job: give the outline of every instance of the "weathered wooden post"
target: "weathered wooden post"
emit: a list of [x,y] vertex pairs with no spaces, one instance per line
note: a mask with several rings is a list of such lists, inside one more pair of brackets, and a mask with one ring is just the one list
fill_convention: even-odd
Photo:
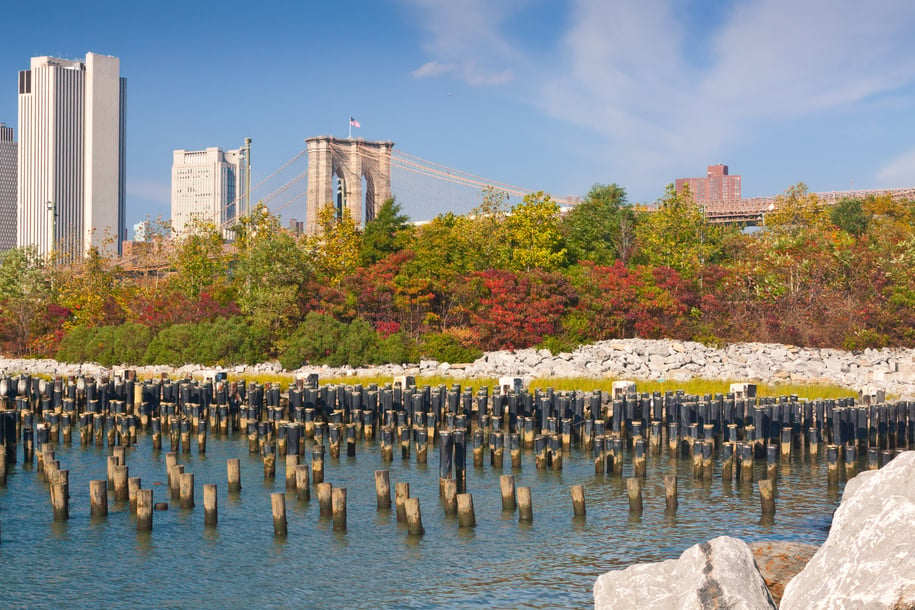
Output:
[[332,496],[332,492],[333,488],[331,483],[327,482],[321,482],[316,487],[317,495],[319,506],[319,512],[321,517],[330,517],[333,515]]
[[666,513],[671,514],[676,513],[678,506],[678,481],[676,475],[665,475],[664,480],[665,485]]
[[[774,482],[777,478],[779,456],[779,446],[770,443],[767,447],[767,479]],[[784,456],[784,452],[780,455]]]
[[856,475],[857,465],[857,448],[855,444],[850,444],[845,447],[845,469],[846,479],[851,479]]
[[139,489],[137,495],[137,531],[152,531],[153,509],[153,489]]
[[114,468],[114,497],[116,502],[125,502],[129,501],[129,490],[128,488],[129,470],[127,466],[119,465]]
[[134,514],[137,508],[137,492],[141,487],[141,477],[132,477],[128,479],[128,495],[130,510]]
[[457,510],[459,527],[476,527],[475,514],[472,495],[467,493],[457,494]]
[[409,497],[409,482],[397,482],[395,486],[395,505],[397,521],[401,522],[406,520],[405,502]]
[[375,470],[375,481],[377,505],[377,509],[390,509],[391,503],[390,472],[387,470]]
[[838,481],[838,446],[830,443],[827,447],[827,478],[828,482],[833,483]]
[[644,477],[646,473],[645,439],[641,437],[637,437],[634,441],[633,464],[634,475],[638,477]]
[[347,500],[347,492],[346,488],[340,487],[332,489],[332,511],[333,529],[337,531],[345,531],[347,528],[347,514],[346,510]]
[[456,479],[444,479],[442,482],[442,489],[443,507],[445,515],[453,515],[457,513],[457,502],[456,497],[458,494],[458,487]]
[[93,517],[102,517],[107,516],[108,512],[107,491],[107,480],[92,480],[90,483],[90,515]]
[[217,486],[214,484],[204,484],[203,489],[204,515],[204,521],[205,525],[212,526],[217,524],[218,520]]
[[760,495],[762,514],[765,516],[772,516],[775,512],[775,506],[773,480],[769,479],[762,479],[758,481],[758,486]]
[[66,521],[69,517],[68,494],[68,485],[63,483],[51,483],[50,488],[51,501],[53,512],[54,520],[59,521]]
[[227,460],[227,475],[228,491],[231,493],[236,493],[241,490],[240,461],[238,458],[231,458]]
[[173,499],[180,498],[180,485],[181,475],[183,474],[185,466],[183,465],[175,465],[170,468],[171,475],[170,478],[170,494]]
[[409,534],[418,536],[424,534],[424,529],[421,518],[420,503],[418,498],[407,498],[404,504],[405,516]]
[[626,480],[627,488],[627,493],[629,502],[630,514],[635,515],[641,515],[643,508],[641,482],[638,477],[633,477]]
[[574,516],[579,517],[584,517],[586,514],[586,509],[584,491],[583,485],[572,485],[570,488],[571,498],[572,496],[573,512]]
[[285,500],[285,494],[282,492],[276,492],[271,494],[271,504],[273,520],[274,533],[275,537],[283,537],[287,536],[287,524]]
[[722,480],[729,482],[733,480],[734,476],[734,456],[736,447],[736,443],[730,442],[722,444]]
[[285,460],[285,481],[286,489],[297,489],[296,476],[296,468],[299,463],[299,457],[297,453],[286,453]]
[[115,470],[120,464],[119,457],[111,455],[107,457],[107,475],[108,489],[114,490],[114,486]]
[[521,468],[522,464],[521,443],[521,437],[519,433],[511,433],[509,436],[510,453],[512,468],[517,469]]
[[276,470],[276,446],[272,443],[265,443],[264,448],[263,461],[264,479],[274,479]]
[[518,487],[516,491],[519,511],[519,522],[523,521],[527,522],[532,521],[533,517],[531,491],[530,487]]
[[195,507],[194,496],[194,473],[182,473],[180,479],[180,508],[189,509]]
[[312,480],[314,485],[318,485],[324,481],[324,445],[319,444],[312,447]]
[[500,486],[502,502],[502,509],[505,511],[514,511],[517,505],[516,498],[516,489],[513,475],[501,475],[500,480]]

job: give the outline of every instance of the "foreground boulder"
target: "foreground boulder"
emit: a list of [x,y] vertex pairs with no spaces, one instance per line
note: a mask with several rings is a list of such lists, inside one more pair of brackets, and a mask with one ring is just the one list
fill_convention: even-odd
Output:
[[804,543],[784,541],[764,541],[750,544],[758,568],[776,604],[780,603],[785,587],[805,566],[818,549],[818,546]]
[[595,610],[630,608],[644,608],[677,610],[686,609],[721,608],[756,610],[776,607],[764,581],[757,569],[751,549],[746,543],[738,539],[722,536],[707,542],[690,547],[677,559],[655,563],[634,565],[622,570],[611,571],[599,577],[594,586]]
[[816,608],[915,608],[915,451],[908,451],[899,455],[882,469],[861,473],[847,483],[840,506],[835,513],[828,538],[800,573],[787,585],[780,608],[790,610],[805,610]]

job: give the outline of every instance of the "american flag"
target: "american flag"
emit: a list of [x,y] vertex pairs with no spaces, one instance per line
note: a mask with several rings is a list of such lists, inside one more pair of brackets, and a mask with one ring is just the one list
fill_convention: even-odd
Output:
[[351,127],[361,128],[360,122],[356,121],[351,115],[349,123]]

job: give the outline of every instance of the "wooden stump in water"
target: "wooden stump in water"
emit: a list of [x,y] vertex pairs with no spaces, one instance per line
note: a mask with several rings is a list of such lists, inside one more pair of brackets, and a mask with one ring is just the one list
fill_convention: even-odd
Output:
[[301,500],[310,501],[310,497],[309,466],[304,464],[300,464],[295,467],[295,473],[297,497]]
[[189,509],[195,507],[194,496],[194,473],[182,473],[180,479],[180,504],[181,508]]
[[90,483],[90,515],[93,517],[102,517],[107,516],[108,512],[107,491],[107,480],[92,480]]
[[287,534],[287,525],[285,499],[285,494],[281,492],[271,493],[271,506],[273,519],[274,533],[275,537],[285,537]]
[[375,483],[377,504],[377,508],[382,509],[390,509],[391,503],[390,472],[387,470],[375,470]]
[[775,512],[774,488],[772,480],[768,479],[758,481],[758,486],[760,495],[762,514],[765,516],[772,516]]
[[204,525],[216,525],[218,521],[218,511],[217,488],[216,484],[204,484],[203,489],[204,517]]
[[115,466],[114,473],[114,497],[116,502],[127,502],[129,499],[129,491],[128,487],[129,471],[128,467],[123,465]]
[[240,462],[239,458],[232,458],[227,460],[227,473],[228,491],[232,493],[241,491]]
[[459,527],[475,527],[476,523],[472,495],[465,493],[457,495],[457,511]]
[[151,531],[153,522],[153,489],[139,489],[137,495],[137,531]]
[[347,528],[347,513],[346,509],[347,501],[347,492],[346,488],[340,487],[332,489],[332,509],[333,529],[339,531],[345,531]]
[[514,511],[517,505],[516,498],[516,489],[513,475],[501,475],[500,480],[500,487],[502,502],[502,507],[503,511]]
[[639,515],[642,513],[643,509],[641,482],[638,477],[633,477],[626,480],[630,514]]
[[531,492],[530,487],[520,487],[516,489],[519,513],[519,521],[532,521],[533,516]]
[[317,495],[319,506],[319,512],[321,517],[329,517],[333,515],[332,498],[332,492],[333,488],[331,483],[327,482],[321,482],[316,487]]
[[443,479],[443,490],[442,494],[444,513],[447,515],[453,515],[457,513],[457,503],[458,487],[457,482],[454,478]]
[[586,514],[586,508],[584,490],[583,485],[573,485],[569,487],[572,499],[573,511],[573,515],[577,517],[584,517]]
[[395,505],[397,521],[401,522],[406,520],[405,502],[409,498],[410,488],[408,482],[397,482],[395,486]]
[[137,492],[141,487],[141,477],[132,477],[128,479],[128,496],[131,513],[135,513],[137,509]]
[[664,479],[665,487],[666,512],[670,514],[676,513],[678,506],[678,483],[676,475],[665,475]]
[[420,503],[418,498],[407,498],[404,503],[405,517],[409,534],[417,536],[424,534],[424,529],[421,518]]
[[299,463],[299,457],[297,453],[287,453],[285,457],[285,481],[286,489],[297,489],[296,476],[296,469]]
[[68,494],[68,485],[63,483],[52,483],[50,487],[51,502],[55,521],[66,521],[69,517]]

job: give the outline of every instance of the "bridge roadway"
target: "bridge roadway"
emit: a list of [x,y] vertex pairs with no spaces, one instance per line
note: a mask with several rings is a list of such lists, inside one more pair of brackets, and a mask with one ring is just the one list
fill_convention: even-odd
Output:
[[[722,200],[705,202],[705,214],[709,221],[721,223],[751,223],[760,222],[765,213],[774,209],[778,202],[780,196],[765,196],[767,197],[748,198],[736,200]],[[814,193],[822,204],[831,205],[845,199],[863,199],[869,196],[889,195],[895,200],[915,200],[915,188],[869,190],[841,191]]]

